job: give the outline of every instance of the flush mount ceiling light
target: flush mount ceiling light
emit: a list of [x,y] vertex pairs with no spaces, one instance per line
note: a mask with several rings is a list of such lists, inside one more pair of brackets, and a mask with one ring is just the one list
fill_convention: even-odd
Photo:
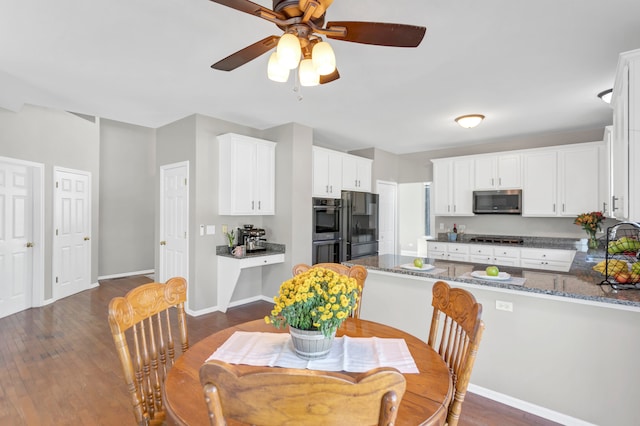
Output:
[[597,96],[603,101],[609,104],[611,102],[612,94],[613,89],[607,89],[607,90],[600,92]]
[[464,115],[456,118],[455,120],[461,127],[466,128],[473,128],[479,125],[486,116],[479,114],[471,114],[469,115]]

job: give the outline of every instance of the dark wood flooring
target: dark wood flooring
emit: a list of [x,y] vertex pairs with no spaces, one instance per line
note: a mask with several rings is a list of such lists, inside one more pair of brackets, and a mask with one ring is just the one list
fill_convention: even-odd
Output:
[[[151,280],[143,276],[100,281],[99,287],[65,298],[45,307],[31,309],[0,319],[0,425],[131,425],[135,424],[121,370],[107,321],[107,306],[112,297],[123,295],[131,288]],[[463,408],[460,426],[481,425],[556,425],[551,422],[468,392]],[[188,318],[189,337],[191,345],[215,331],[243,322],[264,317],[271,309],[271,303],[256,302],[227,310],[226,315],[219,312]]]

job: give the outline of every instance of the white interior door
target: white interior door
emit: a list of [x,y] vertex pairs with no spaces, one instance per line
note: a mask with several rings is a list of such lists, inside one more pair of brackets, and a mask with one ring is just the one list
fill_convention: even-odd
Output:
[[26,165],[10,162],[0,161],[0,318],[32,307],[33,267],[33,188],[32,169]]
[[380,255],[385,254],[396,254],[397,240],[396,230],[397,228],[397,183],[393,182],[377,181],[377,191],[379,195],[379,246],[378,250]]
[[91,172],[66,169],[54,167],[54,213],[53,260],[53,299],[60,299],[90,288],[91,284],[91,207]]
[[188,250],[189,236],[188,232],[189,218],[189,189],[188,185],[189,165],[188,161],[174,164],[162,166],[160,170],[160,231],[159,268],[157,281],[164,282],[170,278],[177,276],[183,277],[188,280]]

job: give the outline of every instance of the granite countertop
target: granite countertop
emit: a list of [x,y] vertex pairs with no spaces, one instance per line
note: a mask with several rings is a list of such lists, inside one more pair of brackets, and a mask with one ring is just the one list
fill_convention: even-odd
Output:
[[[562,238],[540,237],[516,236],[501,236],[503,235],[495,237],[517,240],[521,240],[523,244],[513,244],[512,246],[518,247],[533,248],[559,249],[572,250],[576,250],[579,239],[575,238]],[[448,238],[447,233],[439,233],[437,239],[432,241],[452,243],[490,245],[496,245],[489,242],[475,241],[471,240],[476,237],[487,237],[486,235],[474,234],[458,234],[455,241],[450,241]],[[601,237],[600,245],[604,246],[605,242]]]
[[447,261],[425,258],[424,263],[433,265],[434,269],[430,271],[420,271],[403,268],[399,265],[412,264],[414,257],[387,255],[373,256],[342,262],[348,266],[361,265],[368,269],[428,278],[448,280],[498,288],[578,299],[609,304],[630,306],[640,308],[640,290],[636,289],[624,290],[615,290],[609,284],[599,285],[605,277],[592,269],[595,264],[604,259],[605,251],[593,251],[585,252],[577,251],[570,272],[559,272],[515,267],[499,266],[500,271],[510,274],[516,280],[498,281],[492,281],[474,278],[468,275],[473,271],[483,271],[489,265],[466,262]]
[[242,256],[235,256],[229,252],[229,247],[225,245],[216,246],[216,255],[219,256],[237,259],[241,259],[274,255],[281,254],[285,254],[285,245],[276,243],[265,242],[262,246],[266,249],[262,250],[246,253]]

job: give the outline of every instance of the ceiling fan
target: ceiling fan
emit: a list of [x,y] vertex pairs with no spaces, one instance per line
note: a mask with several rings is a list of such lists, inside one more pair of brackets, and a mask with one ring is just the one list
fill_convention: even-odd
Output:
[[332,4],[333,0],[273,0],[273,10],[269,9],[247,0],[210,0],[216,3],[250,14],[274,23],[285,33],[281,36],[271,35],[228,56],[212,65],[213,69],[231,71],[249,62],[276,47],[269,60],[268,75],[271,80],[283,82],[287,80],[291,69],[299,68],[298,75],[301,85],[309,86],[331,82],[340,77],[335,65],[335,56],[330,45],[322,40],[322,36],[331,39],[374,45],[397,47],[416,47],[421,43],[426,31],[426,27],[389,23],[349,21],[328,22],[325,27],[325,16],[327,8]]

